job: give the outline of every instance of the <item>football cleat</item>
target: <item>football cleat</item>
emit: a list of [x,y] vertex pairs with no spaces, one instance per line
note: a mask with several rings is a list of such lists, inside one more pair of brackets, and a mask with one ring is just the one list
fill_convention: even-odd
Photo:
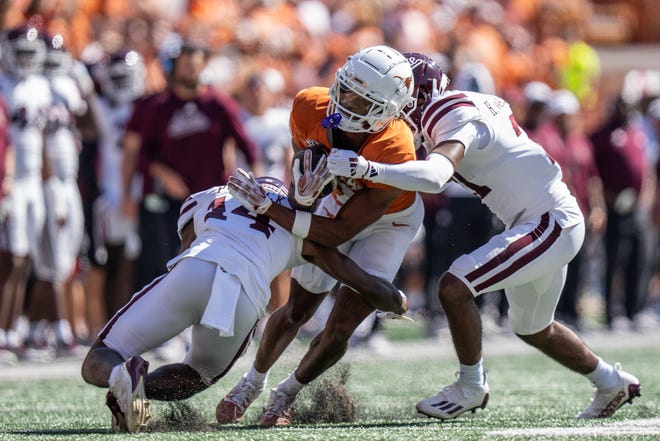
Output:
[[239,382],[218,404],[216,408],[216,419],[218,423],[225,424],[236,423],[240,421],[247,409],[263,390],[263,386],[253,384],[247,380],[245,375]]
[[443,420],[455,418],[466,412],[470,411],[475,412],[477,408],[485,409],[489,398],[489,388],[486,377],[486,372],[484,372],[484,380],[481,387],[476,386],[463,382],[459,376],[458,380],[446,387],[437,394],[417,403],[416,408],[418,412],[427,416],[441,419]]
[[618,374],[620,379],[619,383],[616,387],[609,389],[596,389],[591,404],[583,411],[578,414],[577,418],[581,419],[602,418],[606,418],[612,416],[623,404],[628,403],[632,404],[633,398],[642,396],[640,392],[641,388],[640,381],[634,376],[626,372],[621,370],[621,365],[617,362],[614,367]]
[[261,426],[265,427],[282,426],[289,426],[291,423],[291,407],[296,397],[292,397],[285,393],[272,389],[270,393],[269,399],[261,421]]
[[134,356],[124,363],[118,371],[116,376],[111,376],[109,389],[106,395],[106,403],[112,414],[112,428],[115,433],[138,433],[146,424],[151,415],[149,409],[150,403],[146,398],[145,387],[149,363],[139,356]]

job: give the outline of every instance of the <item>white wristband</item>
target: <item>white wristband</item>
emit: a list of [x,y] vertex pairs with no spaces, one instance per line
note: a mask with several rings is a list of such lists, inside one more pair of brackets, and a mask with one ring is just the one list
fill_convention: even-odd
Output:
[[302,211],[297,210],[295,215],[294,222],[290,231],[295,235],[302,238],[306,238],[308,235],[311,227],[312,215],[310,212]]

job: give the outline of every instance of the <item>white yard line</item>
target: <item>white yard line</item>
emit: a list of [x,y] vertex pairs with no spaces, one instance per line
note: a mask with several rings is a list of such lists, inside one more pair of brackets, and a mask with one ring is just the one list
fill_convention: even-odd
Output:
[[599,426],[579,427],[530,428],[510,429],[497,430],[486,432],[486,436],[524,436],[535,437],[542,436],[549,437],[584,436],[599,436],[603,435],[614,436],[634,435],[649,436],[660,435],[660,418],[654,418],[652,419],[636,419],[632,421],[623,421],[611,423],[605,423]]

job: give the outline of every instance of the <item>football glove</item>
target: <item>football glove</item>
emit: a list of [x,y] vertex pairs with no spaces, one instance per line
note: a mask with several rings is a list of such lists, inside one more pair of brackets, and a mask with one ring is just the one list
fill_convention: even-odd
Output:
[[335,175],[344,177],[368,180],[373,177],[375,170],[372,166],[371,162],[359,155],[355,151],[333,148],[331,151],[327,161],[330,172]]
[[311,206],[328,183],[332,182],[333,176],[326,166],[327,155],[323,155],[312,171],[312,150],[305,150],[303,157],[303,172],[300,171],[300,159],[296,158],[293,165],[292,175],[294,184],[295,193],[294,195],[296,203],[307,207]]
[[229,178],[227,185],[230,194],[235,198],[246,208],[258,214],[264,214],[272,204],[272,200],[267,195],[265,191],[256,180],[251,172],[248,172],[240,168],[238,168]]

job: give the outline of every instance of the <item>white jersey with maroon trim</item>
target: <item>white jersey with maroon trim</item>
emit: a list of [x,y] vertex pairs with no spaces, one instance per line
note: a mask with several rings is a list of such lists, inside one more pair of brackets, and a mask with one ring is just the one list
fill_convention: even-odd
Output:
[[47,112],[52,100],[49,84],[45,77],[35,74],[19,80],[6,73],[0,75],[0,92],[6,101],[10,124],[9,137],[15,152],[15,176],[19,178],[31,175],[41,175],[42,167],[43,130],[45,126]]
[[52,102],[47,114],[47,118],[45,130],[45,145],[47,154],[53,174],[61,179],[76,178],[78,173],[79,140],[76,130],[76,115],[80,115],[86,111],[86,105],[80,94],[77,84],[71,77],[64,75],[59,75],[49,80],[52,96]]
[[[258,215],[246,209],[229,194],[227,187],[219,186],[191,195],[182,205],[178,228],[181,230],[189,220],[193,220],[196,238],[187,250],[168,262],[168,269],[172,267],[183,258],[192,257],[215,263],[228,273],[237,276],[254,305],[263,316],[270,297],[270,282],[285,269],[305,263],[301,255],[302,240],[263,215]],[[269,197],[276,202],[289,207],[287,197],[268,192]]]
[[509,227],[552,210],[561,227],[573,226],[582,220],[582,215],[573,196],[563,182],[560,168],[546,153],[541,146],[530,140],[524,130],[518,126],[508,103],[496,96],[466,91],[449,91],[435,98],[425,109],[421,120],[426,145],[431,148],[447,141],[459,141],[465,145],[465,153],[452,179],[470,190],[482,199],[483,203]]

